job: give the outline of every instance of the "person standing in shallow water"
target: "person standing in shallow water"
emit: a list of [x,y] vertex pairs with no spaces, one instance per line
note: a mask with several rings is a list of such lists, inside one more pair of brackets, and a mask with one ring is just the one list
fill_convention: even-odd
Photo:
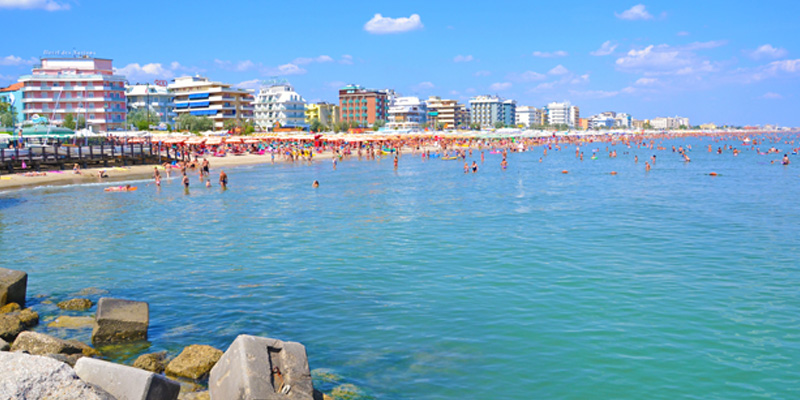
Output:
[[219,179],[219,183],[220,185],[223,189],[227,189],[228,178],[226,173],[224,171],[220,171]]

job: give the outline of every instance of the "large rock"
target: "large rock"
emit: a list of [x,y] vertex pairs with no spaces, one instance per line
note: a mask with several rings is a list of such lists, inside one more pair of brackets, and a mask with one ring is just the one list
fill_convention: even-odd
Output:
[[275,339],[245,335],[239,335],[211,371],[209,382],[209,389],[212,399],[257,399],[261,400],[278,399],[294,399],[313,400],[314,392],[305,346],[296,342],[285,342]]
[[210,393],[206,390],[207,391],[191,392],[185,392],[178,395],[178,400],[210,400]]
[[8,303],[16,303],[23,307],[25,306],[27,283],[27,273],[20,271],[2,268],[0,268],[0,307]]
[[100,352],[88,345],[82,342],[77,340],[72,339],[70,340],[66,340],[67,343],[73,347],[80,349],[82,355],[90,357],[100,356]]
[[79,329],[89,327],[93,325],[95,318],[87,316],[80,316],[76,317],[72,316],[59,316],[58,318],[51,322],[47,324],[48,327],[53,328],[75,329]]
[[180,390],[180,384],[160,375],[145,371],[140,369],[90,358],[82,358],[75,364],[75,371],[82,380],[100,388],[114,396],[119,400],[176,400]]
[[95,400],[115,400],[112,396],[80,380],[73,370],[65,363],[45,357],[29,355],[22,353],[14,353],[0,352],[0,399],[33,399],[66,400],[78,399]]
[[39,321],[39,317],[38,313],[34,311],[29,308],[27,308],[15,313],[11,313],[10,315],[14,315],[18,317],[25,328],[29,328],[33,327],[37,325]]
[[5,314],[18,311],[22,308],[16,303],[11,302],[1,307],[0,308],[0,314]]
[[61,339],[37,332],[26,331],[19,334],[12,344],[11,351],[16,351],[20,350],[25,351],[33,355],[60,354],[82,354],[82,349],[73,343]]
[[207,345],[191,345],[184,348],[180,354],[167,365],[166,374],[181,377],[195,379],[201,379],[206,377],[223,354],[222,351]]
[[146,340],[149,321],[149,305],[145,302],[141,302],[110,298],[101,298],[98,303],[97,312],[92,334],[92,343],[116,343]]
[[160,373],[164,372],[166,365],[166,352],[157,352],[155,353],[143,354],[138,357],[134,362],[133,367],[156,373]]
[[74,299],[66,300],[58,303],[57,306],[58,308],[66,310],[73,310],[80,311],[85,310],[91,308],[93,304],[92,304],[91,300],[83,298],[76,298]]
[[0,339],[0,351],[8,351],[10,350],[10,346],[9,343],[2,339]]
[[24,326],[21,321],[17,315],[9,314],[0,314],[0,339],[11,342],[16,338],[18,334],[24,330]]

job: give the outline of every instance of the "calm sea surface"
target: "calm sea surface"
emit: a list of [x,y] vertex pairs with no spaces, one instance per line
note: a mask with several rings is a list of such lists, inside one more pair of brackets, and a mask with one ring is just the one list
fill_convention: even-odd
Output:
[[[201,188],[195,174],[188,196],[175,178],[159,190],[142,180],[134,193],[105,193],[99,185],[34,189],[0,194],[0,266],[28,271],[30,304],[43,316],[38,331],[89,340],[90,330],[62,331],[45,327],[46,319],[61,313],[45,300],[60,301],[89,286],[109,291],[109,296],[148,301],[151,307],[150,346],[108,349],[106,355],[128,363],[140,352],[167,350],[174,356],[187,344],[208,344],[224,350],[241,332],[301,342],[306,346],[317,387],[327,392],[342,384],[353,384],[367,398],[394,399],[677,399],[800,399],[800,156],[789,167],[769,163],[779,155],[759,155],[748,149],[738,156],[706,152],[711,139],[665,140],[665,146],[693,144],[692,163],[684,163],[676,153],[616,146],[618,158],[608,158],[607,144],[583,145],[584,162],[575,159],[575,148],[550,151],[540,164],[542,149],[509,155],[509,169],[500,170],[500,155],[486,153],[477,174],[463,174],[463,162],[403,156],[396,172],[391,161],[342,161],[335,172],[328,160],[308,165],[263,165],[229,170],[230,190]],[[656,153],[657,165],[647,174],[643,162]],[[321,188],[310,188],[316,178]]]

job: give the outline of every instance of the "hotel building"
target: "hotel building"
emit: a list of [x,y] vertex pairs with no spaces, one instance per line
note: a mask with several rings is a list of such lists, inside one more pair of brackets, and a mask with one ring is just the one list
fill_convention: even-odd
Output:
[[497,122],[501,122],[505,126],[511,126],[515,125],[516,113],[516,102],[513,100],[506,100],[496,96],[478,96],[470,99],[470,103],[471,113],[470,111],[471,122],[479,124],[483,128],[492,128]]
[[413,130],[417,130],[421,129],[421,125],[427,121],[428,111],[426,104],[417,97],[397,97],[389,109],[388,114],[389,122],[386,126],[387,129]]
[[393,97],[393,92],[386,90],[367,89],[357,85],[349,85],[339,89],[339,97],[340,117],[343,122],[354,122],[363,127],[369,126],[380,120],[385,121],[388,119],[388,113],[389,105]]
[[138,110],[149,111],[153,115],[157,117],[160,123],[174,125],[174,120],[176,115],[174,108],[173,96],[166,87],[162,86],[146,84],[138,84],[126,86],[127,107],[128,113]]
[[520,124],[526,127],[542,125],[542,112],[535,107],[529,106],[521,106],[516,108],[516,124]]
[[41,63],[33,68],[31,74],[19,77],[19,82],[23,84],[22,91],[22,112],[26,121],[39,117],[46,117],[51,123],[62,124],[67,114],[72,114],[76,121],[83,116],[88,128],[97,131],[119,130],[125,128],[126,116],[125,77],[113,74],[112,60],[84,57],[74,58],[42,58]]
[[566,101],[561,103],[555,102],[550,103],[545,107],[547,116],[547,125],[566,125],[570,127],[574,127],[579,123],[580,115],[579,108],[576,106],[572,106],[570,102]]
[[321,102],[319,103],[314,103],[306,104],[305,109],[305,122],[310,125],[314,119],[316,119],[325,126],[329,128],[332,128],[334,124],[339,123],[339,106],[325,102]]
[[22,98],[23,98],[22,92],[23,84],[21,83],[16,83],[4,88],[0,89],[0,102],[8,104],[11,107],[14,114],[15,123],[21,123],[24,119]]
[[184,114],[207,117],[213,120],[215,130],[223,130],[225,121],[239,119],[244,120],[253,119],[253,97],[251,93],[242,89],[232,88],[230,84],[209,81],[206,77],[195,76],[185,76],[174,79],[167,89],[174,95],[174,112],[177,118]]
[[459,104],[456,100],[445,99],[435,96],[430,96],[427,102],[429,120],[432,124],[443,125],[443,129],[456,129],[469,124],[469,117],[463,104]]
[[255,113],[255,123],[258,128],[263,131],[267,131],[277,128],[296,128],[307,129],[309,125],[305,122],[305,108],[306,102],[304,98],[298,94],[290,84],[286,83],[278,83],[262,87],[257,95],[254,103]]

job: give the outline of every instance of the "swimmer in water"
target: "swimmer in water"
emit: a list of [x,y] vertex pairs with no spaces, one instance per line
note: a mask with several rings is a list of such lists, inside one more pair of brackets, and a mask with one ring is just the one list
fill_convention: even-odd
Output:
[[784,156],[782,162],[783,165],[789,165],[790,163],[790,161],[788,157],[788,154],[784,154]]
[[228,178],[226,173],[224,171],[220,171],[219,179],[219,183],[220,185],[223,189],[227,189]]
[[507,169],[508,163],[506,159],[504,158],[501,162],[501,166],[503,170]]
[[646,171],[650,171],[651,167],[649,163],[647,161],[645,164],[645,169]]
[[316,180],[312,183],[312,188],[318,188],[319,186],[319,182],[320,181]]
[[472,167],[472,172],[475,173],[478,171],[478,166],[476,162],[474,161],[473,160]]

